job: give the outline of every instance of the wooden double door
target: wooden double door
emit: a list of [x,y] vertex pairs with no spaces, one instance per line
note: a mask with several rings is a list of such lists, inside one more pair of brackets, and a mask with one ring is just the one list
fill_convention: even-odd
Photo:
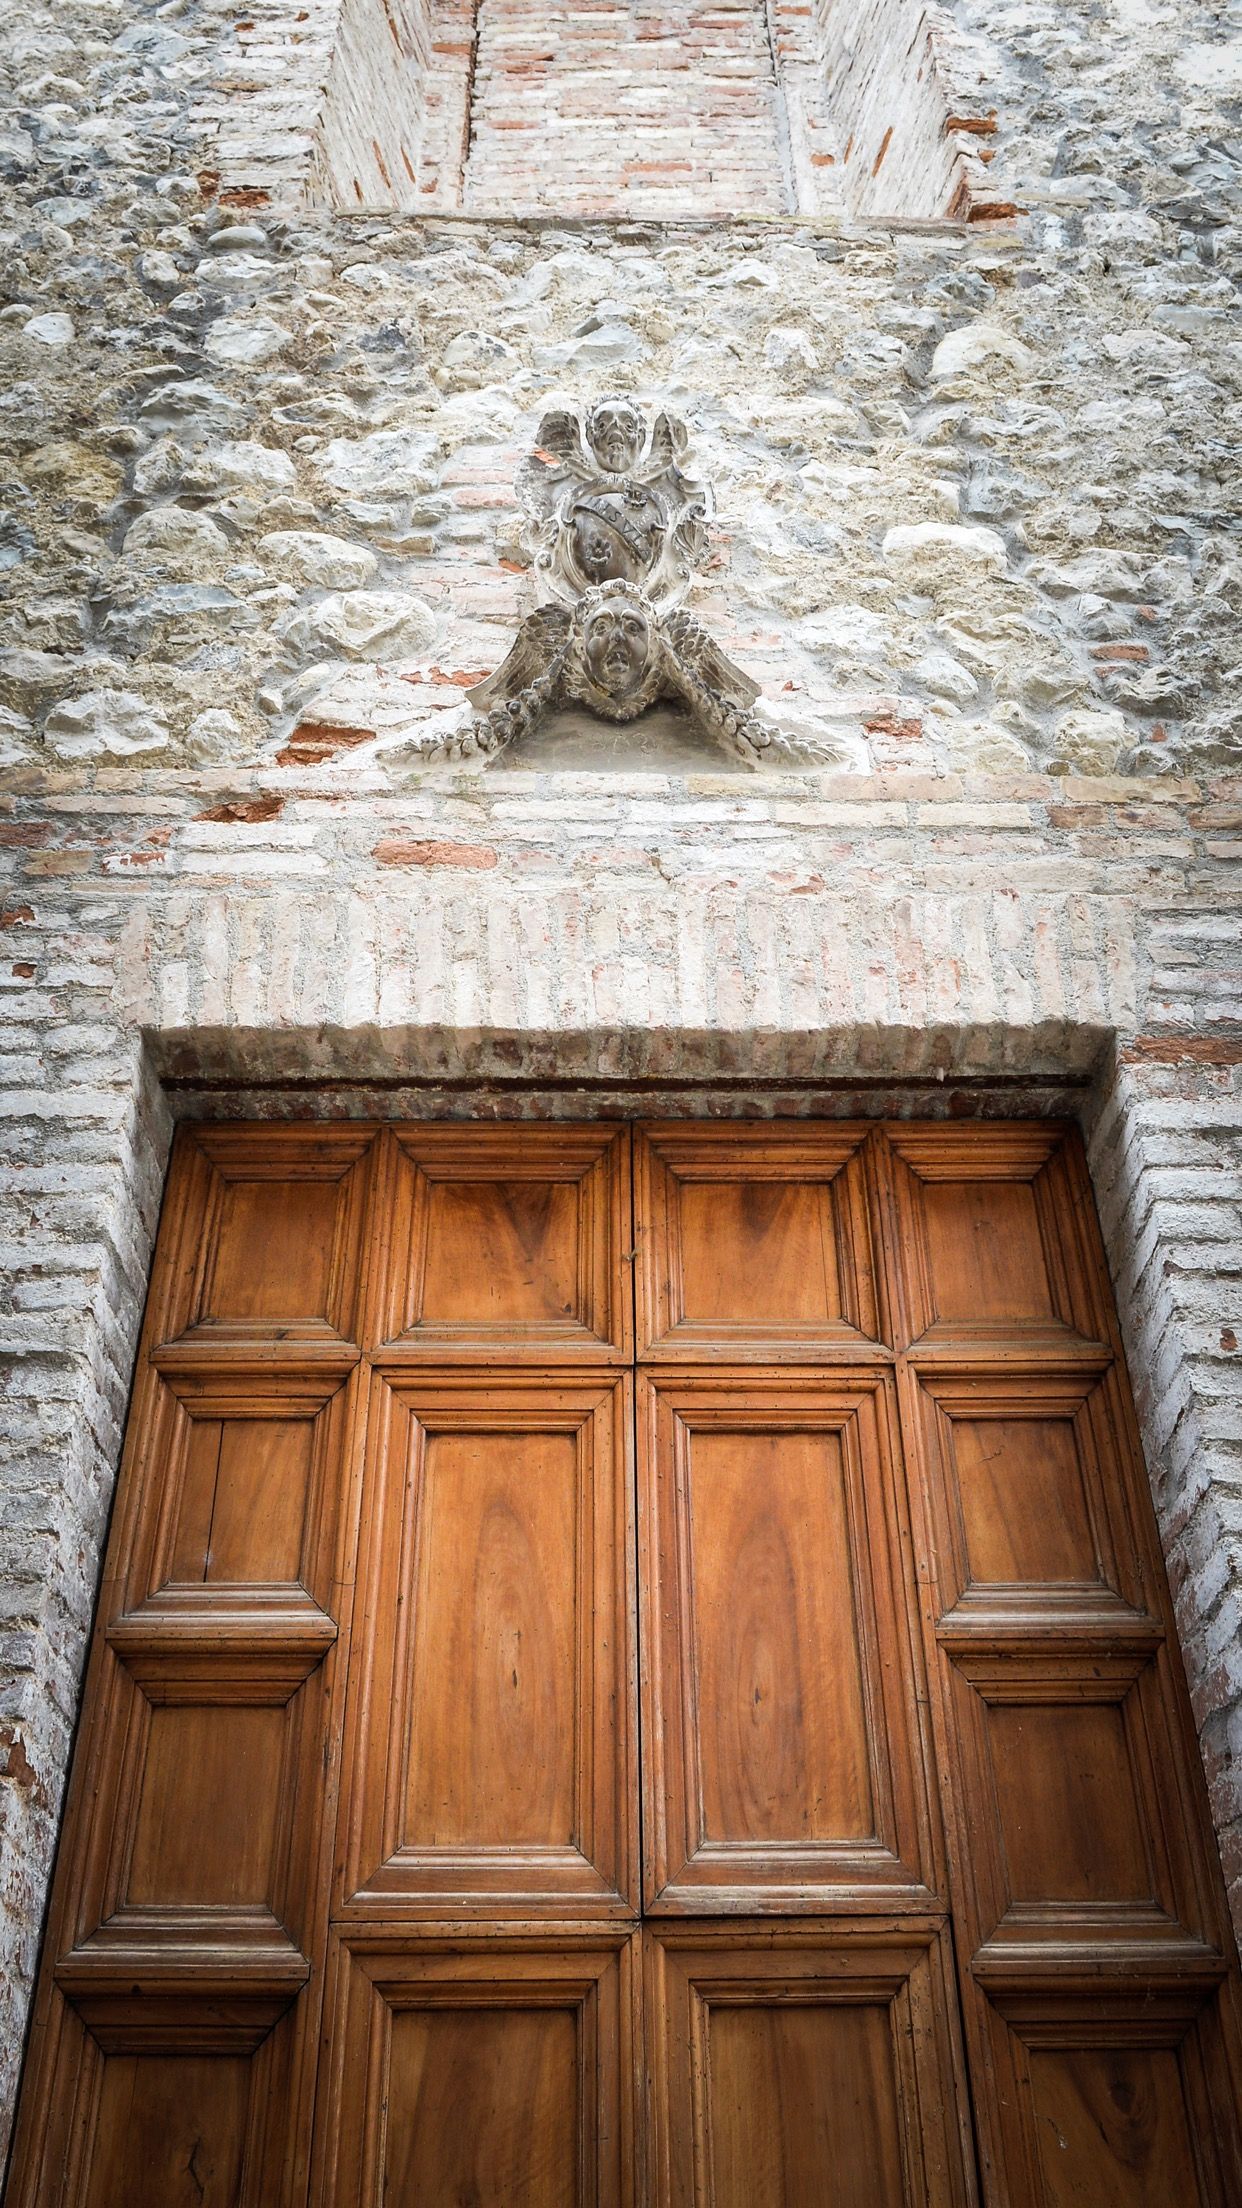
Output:
[[182,1130],[169,1182],[28,2061],[9,2202],[100,2208],[804,2208],[1238,2208],[1238,1981],[1087,1177],[1074,1132],[1050,1124],[869,1126],[787,1121],[762,1124],[235,1126]]

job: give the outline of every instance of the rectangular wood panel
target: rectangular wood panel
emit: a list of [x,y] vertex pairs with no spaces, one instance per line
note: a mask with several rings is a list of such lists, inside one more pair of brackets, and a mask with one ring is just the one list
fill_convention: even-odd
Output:
[[375,1141],[373,1128],[252,1127],[238,1126],[182,1130],[177,1163],[181,1199],[167,1229],[166,1303],[159,1340],[188,1338],[205,1351],[217,1352],[232,1346],[299,1342],[327,1350],[359,1338],[364,1270],[364,1218],[370,1208]]
[[966,2112],[956,2080],[947,1942],[929,1929],[847,1919],[835,1925],[650,1925],[647,1930],[647,2008],[654,2088],[651,2198],[666,2208],[816,2208],[837,2199],[853,2208],[945,2208],[974,2201]]
[[917,1733],[917,1625],[900,1584],[901,1505],[892,1473],[889,1393],[884,1379],[839,1373],[831,1386],[795,1374],[660,1373],[640,1382],[646,1896],[649,1908],[816,1910],[867,1890],[886,1907],[929,1905],[928,1834]]
[[857,1355],[878,1333],[863,1128],[771,1123],[761,1127],[731,1128],[693,1123],[652,1126],[637,1135],[635,1166],[639,1357],[681,1360],[819,1358]]
[[635,2200],[635,1982],[632,1935],[565,1925],[554,1932],[473,1936],[460,1928],[350,1935],[336,1949],[330,2000],[332,2051],[323,2084],[314,2208],[380,2208],[383,2202],[470,2203],[472,2208],[628,2208]]
[[631,1353],[631,1292],[628,1257],[632,1237],[628,1130],[559,1125],[402,1127],[387,1139],[384,1154],[380,1283],[372,1328],[390,1358],[554,1365],[626,1361]]
[[633,1576],[627,1382],[607,1375],[581,1380],[391,1372],[375,1381],[367,1475],[368,1525],[361,1564],[367,1618],[388,1621],[363,1643],[349,1715],[351,1786],[343,1899],[350,1909],[442,1908],[446,1895],[503,1914],[559,1908],[617,1913],[630,1909],[634,1866]]

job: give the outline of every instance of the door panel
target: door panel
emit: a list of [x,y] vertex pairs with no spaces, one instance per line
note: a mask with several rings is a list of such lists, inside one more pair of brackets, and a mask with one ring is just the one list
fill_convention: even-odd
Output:
[[[885,1253],[908,1352],[899,1373],[926,1610],[930,1680],[949,1844],[950,1888],[985,2188],[997,2200],[1018,2204],[1215,2199],[1214,2178],[1192,2176],[1175,2103],[1154,2131],[1141,2112],[1172,2073],[1149,2049],[1179,2046],[1194,2017],[1194,2040],[1237,2052],[1237,1966],[1204,1805],[1197,1746],[1174,1656],[1168,1595],[1081,1151],[1061,1130],[894,1130],[879,1175],[893,1209]],[[1202,2125],[1228,2197],[1242,2197],[1236,2121],[1224,2111],[1239,2089],[1235,2081],[1201,2097]]]
[[381,1200],[386,1228],[384,1286],[376,1326],[391,1356],[541,1364],[628,1362],[632,1346],[632,1298],[625,1259],[632,1231],[627,1129],[549,1125],[513,1127],[413,1127],[396,1129],[386,1145]]
[[647,1928],[647,2007],[654,2074],[653,2198],[676,2208],[711,2200],[716,2208],[819,2208],[831,2198],[858,2208],[943,2208],[972,2198],[963,2103],[956,2086],[948,1951],[943,1935],[925,1927],[845,1920],[789,1926],[652,1924]]
[[316,2204],[376,2208],[389,2202],[471,2203],[471,2208],[623,2208],[634,2200],[635,2074],[633,1936],[565,1927],[552,1934],[498,1934],[485,1940],[442,1927],[439,1932],[352,1934],[336,1948],[332,2051],[321,2111]]
[[199,1128],[181,1142],[178,1204],[167,1233],[166,1301],[156,1342],[182,1338],[208,1352],[233,1344],[294,1343],[324,1347],[358,1340],[364,1252],[363,1221],[371,1206],[375,1152],[373,1129],[254,1126]]
[[169,1179],[45,1949],[10,2188],[12,2208],[380,2208],[396,2200],[493,2208],[896,2208],[1232,2208],[1241,2199],[1238,1977],[1160,1553],[1080,1144],[1049,1125],[794,1122],[234,1127],[183,1130]]
[[668,1123],[638,1133],[635,1162],[639,1359],[789,1359],[802,1362],[854,1353],[878,1331],[861,1129],[789,1124],[741,1128]]
[[389,1911],[395,1901],[435,1913],[448,1897],[494,1914],[575,1910],[625,1913],[635,1874],[632,1521],[628,1381],[462,1376],[375,1378],[366,1485],[368,1522],[361,1565],[368,1617],[391,1622],[363,1639],[349,1725],[350,1796],[344,1898],[350,1910]]
[[745,1369],[738,1374],[664,1374],[642,1382],[641,1508],[646,1896],[649,1908],[817,1910],[866,1891],[881,1906],[928,1907],[926,1808],[918,1775],[916,1626],[895,1575],[900,1568],[900,1519],[890,1454],[890,1398],[885,1377],[840,1374],[832,1388],[789,1373],[761,1376]]

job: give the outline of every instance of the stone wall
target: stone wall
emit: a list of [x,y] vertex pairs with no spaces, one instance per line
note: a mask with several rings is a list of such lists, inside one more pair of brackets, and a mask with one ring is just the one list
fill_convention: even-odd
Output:
[[[0,1718],[6,2090],[12,2088],[172,1112],[691,1109],[1073,1111],[1086,1124],[1228,1874],[1242,1898],[1242,1480],[1238,1296],[1242,1219],[1238,895],[1236,444],[1242,399],[1233,123],[1242,59],[1208,0],[955,4],[987,150],[1022,222],[891,227],[821,211],[810,221],[341,216],[300,202],[336,49],[336,3],[241,18],[212,0],[167,7],[23,0],[1,26],[0,563],[0,860],[6,1004]],[[594,771],[565,776],[517,754],[476,775],[426,765],[471,679],[496,664],[533,596],[512,486],[546,404],[622,388],[684,415],[719,505],[711,559],[691,602],[818,764],[803,774],[745,773],[686,728],[675,779],[601,741]],[[432,14],[428,119],[444,175],[460,154],[471,23],[445,8]]]

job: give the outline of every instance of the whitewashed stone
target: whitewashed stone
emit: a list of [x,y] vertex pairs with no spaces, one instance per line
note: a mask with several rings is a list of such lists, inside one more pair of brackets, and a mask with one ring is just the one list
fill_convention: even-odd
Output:
[[378,569],[377,557],[367,548],[329,533],[310,531],[278,531],[267,533],[259,539],[257,550],[268,566],[280,572],[296,576],[306,583],[330,590],[361,588],[371,581]]

